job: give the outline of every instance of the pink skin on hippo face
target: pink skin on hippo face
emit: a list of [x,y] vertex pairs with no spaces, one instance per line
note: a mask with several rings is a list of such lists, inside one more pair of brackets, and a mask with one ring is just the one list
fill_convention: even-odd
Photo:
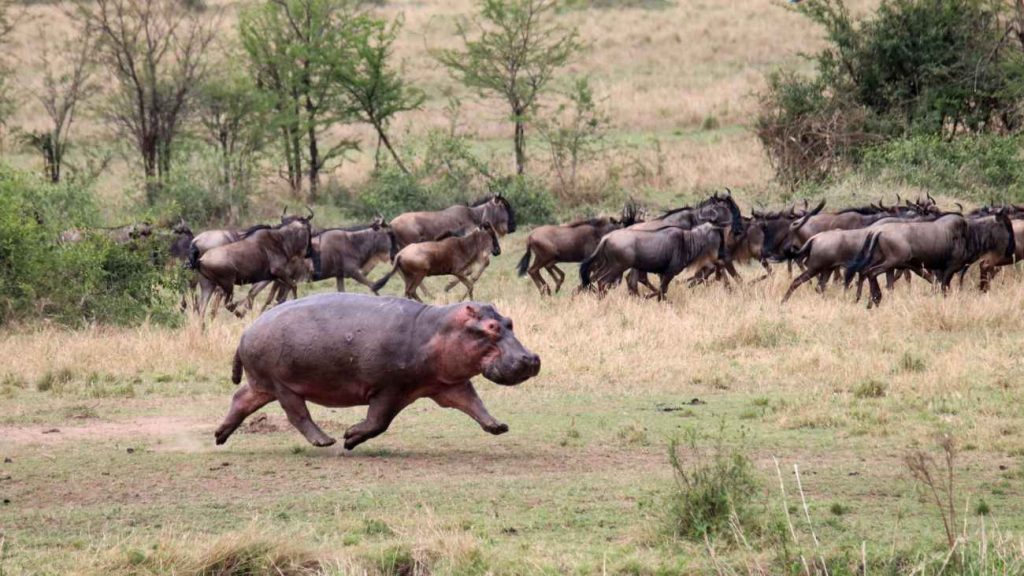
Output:
[[347,450],[384,432],[400,411],[419,398],[430,398],[440,405],[465,412],[490,434],[507,433],[508,427],[489,414],[469,379],[481,374],[498,384],[515,385],[539,374],[540,359],[515,339],[511,320],[500,315],[492,306],[474,302],[440,307],[394,298],[341,293],[315,295],[283,304],[260,317],[243,335],[236,354],[232,380],[240,384],[244,372],[247,382],[236,391],[229,413],[215,434],[218,445],[225,442],[246,417],[277,399],[293,425],[315,446],[329,446],[335,442],[312,421],[305,402],[334,407],[369,405],[366,419],[349,428],[344,435]]

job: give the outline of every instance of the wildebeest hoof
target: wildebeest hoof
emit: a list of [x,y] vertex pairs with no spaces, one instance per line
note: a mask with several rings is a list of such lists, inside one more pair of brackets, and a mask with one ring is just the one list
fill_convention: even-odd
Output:
[[500,435],[505,433],[509,431],[509,425],[502,423],[491,425],[483,428],[488,432],[494,435]]

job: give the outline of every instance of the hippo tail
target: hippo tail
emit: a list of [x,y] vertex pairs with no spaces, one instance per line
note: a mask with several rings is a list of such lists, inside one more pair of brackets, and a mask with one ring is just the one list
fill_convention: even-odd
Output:
[[525,253],[519,262],[517,268],[517,272],[519,277],[525,276],[528,270],[530,260],[531,256],[531,247],[529,243],[527,243],[526,249]]
[[400,257],[396,257],[393,267],[390,271],[371,286],[371,291],[377,294],[379,290],[383,288],[400,267]]
[[231,379],[234,384],[240,384],[243,371],[243,366],[240,354],[240,348],[236,350],[233,361]]

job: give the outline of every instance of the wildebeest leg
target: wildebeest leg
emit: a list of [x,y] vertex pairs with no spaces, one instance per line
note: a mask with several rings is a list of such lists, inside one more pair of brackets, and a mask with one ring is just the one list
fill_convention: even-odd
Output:
[[987,292],[990,287],[992,280],[1000,270],[996,267],[983,264],[980,268],[979,289],[982,292]]
[[882,297],[882,292],[877,280],[877,273],[871,275],[867,275],[867,279],[869,284],[870,298],[868,307],[877,306],[881,303]]
[[827,270],[818,274],[818,284],[815,290],[820,294],[824,295],[826,293],[827,287],[829,281],[832,277],[833,271],[831,270]]
[[205,319],[205,313],[213,293],[216,289],[212,282],[204,277],[201,277],[199,282],[200,286],[200,295],[196,307],[196,311],[201,321]]
[[[369,288],[372,290],[373,282],[370,281],[361,270],[357,269],[350,273],[351,278]],[[338,291],[344,292],[343,283],[343,277],[339,276],[338,281],[341,286]]]
[[564,281],[565,277],[565,273],[554,263],[553,263],[546,267],[546,269],[550,275],[554,278],[556,282],[556,286],[555,290],[556,294],[560,289]]
[[888,270],[885,274],[886,280],[886,289],[891,292],[894,290],[895,286],[896,278],[896,272],[892,270]]
[[742,277],[736,269],[732,261],[726,261],[724,265],[725,270],[732,278],[738,284],[742,284]]
[[637,272],[638,278],[639,283],[645,286],[653,292],[656,293],[659,291],[650,281],[646,272]]
[[344,274],[339,274],[336,278],[336,288],[337,292],[345,292],[344,283]]
[[782,299],[782,304],[788,301],[792,294],[798,287],[812,278],[818,273],[812,269],[808,269],[803,272],[793,281]]
[[221,446],[247,417],[275,399],[271,393],[254,389],[247,383],[240,386],[233,397],[230,409],[224,420],[215,433],[216,444]]
[[367,415],[365,419],[347,429],[344,435],[344,445],[346,449],[350,450],[362,443],[385,432],[396,415],[409,404],[409,400],[392,396],[376,396],[370,399]]
[[540,272],[542,268],[550,263],[547,258],[542,258],[540,254],[536,254],[533,262],[528,269],[527,273],[539,291],[543,295],[551,295],[551,290],[544,279]]
[[[640,280],[640,274],[636,269],[631,269],[626,276],[627,289],[629,294],[635,296],[639,296],[639,290],[638,288]],[[657,291],[655,293],[649,294],[648,297],[652,297],[656,295]]]
[[275,389],[275,394],[290,423],[303,434],[308,441],[315,446],[322,447],[333,445],[336,441],[321,430],[312,419],[308,410],[305,400],[282,384],[276,384]]
[[474,283],[473,278],[467,276],[461,273],[453,274],[457,279],[457,281],[462,282],[467,288],[467,294],[466,298],[472,300],[474,296],[473,295],[473,289]]
[[430,397],[439,405],[446,408],[454,408],[466,414],[476,421],[485,431],[496,435],[505,433],[509,429],[507,425],[496,420],[487,410],[470,381],[463,384],[452,386]]

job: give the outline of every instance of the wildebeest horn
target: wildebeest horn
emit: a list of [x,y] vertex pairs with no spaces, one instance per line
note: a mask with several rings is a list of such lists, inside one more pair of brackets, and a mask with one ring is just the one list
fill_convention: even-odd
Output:
[[930,193],[926,193],[927,199],[932,203],[930,204],[935,205],[938,203],[933,199],[935,198],[931,197]]
[[897,192],[897,200],[896,205],[897,207],[901,204],[902,200],[899,194]]
[[732,195],[731,189],[729,187],[725,187],[727,197],[731,197]]
[[964,210],[964,208],[962,204],[958,202],[953,203],[958,207],[960,213],[962,214]]
[[281,217],[284,218],[287,214],[287,209],[288,209],[287,205],[285,205],[282,212]]
[[315,213],[314,212],[309,205],[306,205],[307,210],[309,213],[307,220],[311,220],[315,217]]

